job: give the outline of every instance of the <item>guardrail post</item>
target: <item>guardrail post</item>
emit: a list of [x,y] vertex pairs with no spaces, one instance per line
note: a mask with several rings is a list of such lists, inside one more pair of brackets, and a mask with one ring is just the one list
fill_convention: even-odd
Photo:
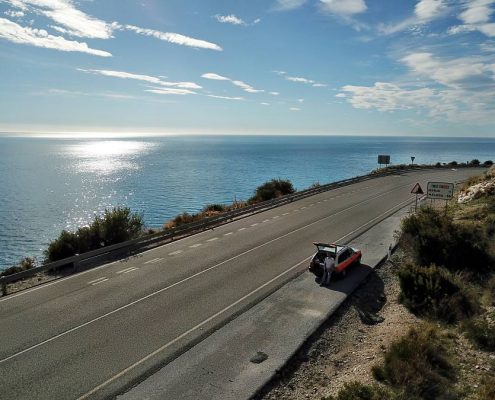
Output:
[[75,260],[75,262],[74,260],[72,264],[73,272],[76,273],[77,273],[79,268],[79,260]]
[[4,282],[2,282],[1,287],[1,296],[6,296],[7,294],[7,284]]

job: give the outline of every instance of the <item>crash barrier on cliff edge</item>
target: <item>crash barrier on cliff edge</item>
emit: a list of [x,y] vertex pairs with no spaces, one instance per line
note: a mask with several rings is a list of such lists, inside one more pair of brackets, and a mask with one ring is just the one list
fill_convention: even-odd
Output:
[[[148,249],[159,246],[164,242],[171,241],[221,225],[231,221],[251,215],[323,192],[367,180],[385,176],[399,172],[404,172],[404,170],[386,170],[388,171],[370,175],[364,175],[327,184],[300,191],[271,200],[244,207],[239,209],[223,213],[216,216],[208,217],[198,221],[152,234],[142,236],[138,238],[69,257],[61,260],[49,263],[27,270],[18,273],[0,277],[0,287],[5,295],[5,285],[9,283],[33,276],[41,272],[45,272],[72,265],[76,272],[80,263],[103,256],[108,256],[114,253],[126,251],[128,255],[137,253],[142,249]],[[409,169],[425,169],[420,167],[410,167]]]

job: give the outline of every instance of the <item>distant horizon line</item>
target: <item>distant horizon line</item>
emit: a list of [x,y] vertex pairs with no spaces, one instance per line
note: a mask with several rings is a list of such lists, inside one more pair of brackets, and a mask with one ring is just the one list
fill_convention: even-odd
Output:
[[353,133],[349,134],[345,133],[298,133],[276,132],[267,133],[227,132],[182,132],[130,131],[119,132],[99,131],[51,131],[47,130],[33,131],[23,130],[16,131],[0,130],[0,137],[17,137],[34,138],[57,139],[110,139],[148,137],[207,136],[255,136],[308,137],[328,137],[332,136],[341,137],[385,137],[432,138],[440,138],[447,139],[451,138],[464,139],[495,139],[494,137],[488,136],[456,136],[415,134],[371,134]]

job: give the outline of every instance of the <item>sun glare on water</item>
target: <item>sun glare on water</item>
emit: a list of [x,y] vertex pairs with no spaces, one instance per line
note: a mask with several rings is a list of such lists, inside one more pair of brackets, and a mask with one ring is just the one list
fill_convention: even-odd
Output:
[[108,140],[106,141],[94,141],[86,142],[69,146],[67,150],[70,157],[74,158],[76,162],[75,166],[78,172],[90,172],[102,175],[109,175],[124,170],[135,170],[140,167],[136,160],[141,155],[149,150],[154,144],[137,141],[128,141]]

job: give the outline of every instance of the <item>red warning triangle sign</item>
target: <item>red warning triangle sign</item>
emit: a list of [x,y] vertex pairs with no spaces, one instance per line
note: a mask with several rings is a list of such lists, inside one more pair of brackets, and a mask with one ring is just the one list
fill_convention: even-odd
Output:
[[424,193],[419,183],[416,183],[412,190],[411,189],[411,193],[416,194],[424,194]]

